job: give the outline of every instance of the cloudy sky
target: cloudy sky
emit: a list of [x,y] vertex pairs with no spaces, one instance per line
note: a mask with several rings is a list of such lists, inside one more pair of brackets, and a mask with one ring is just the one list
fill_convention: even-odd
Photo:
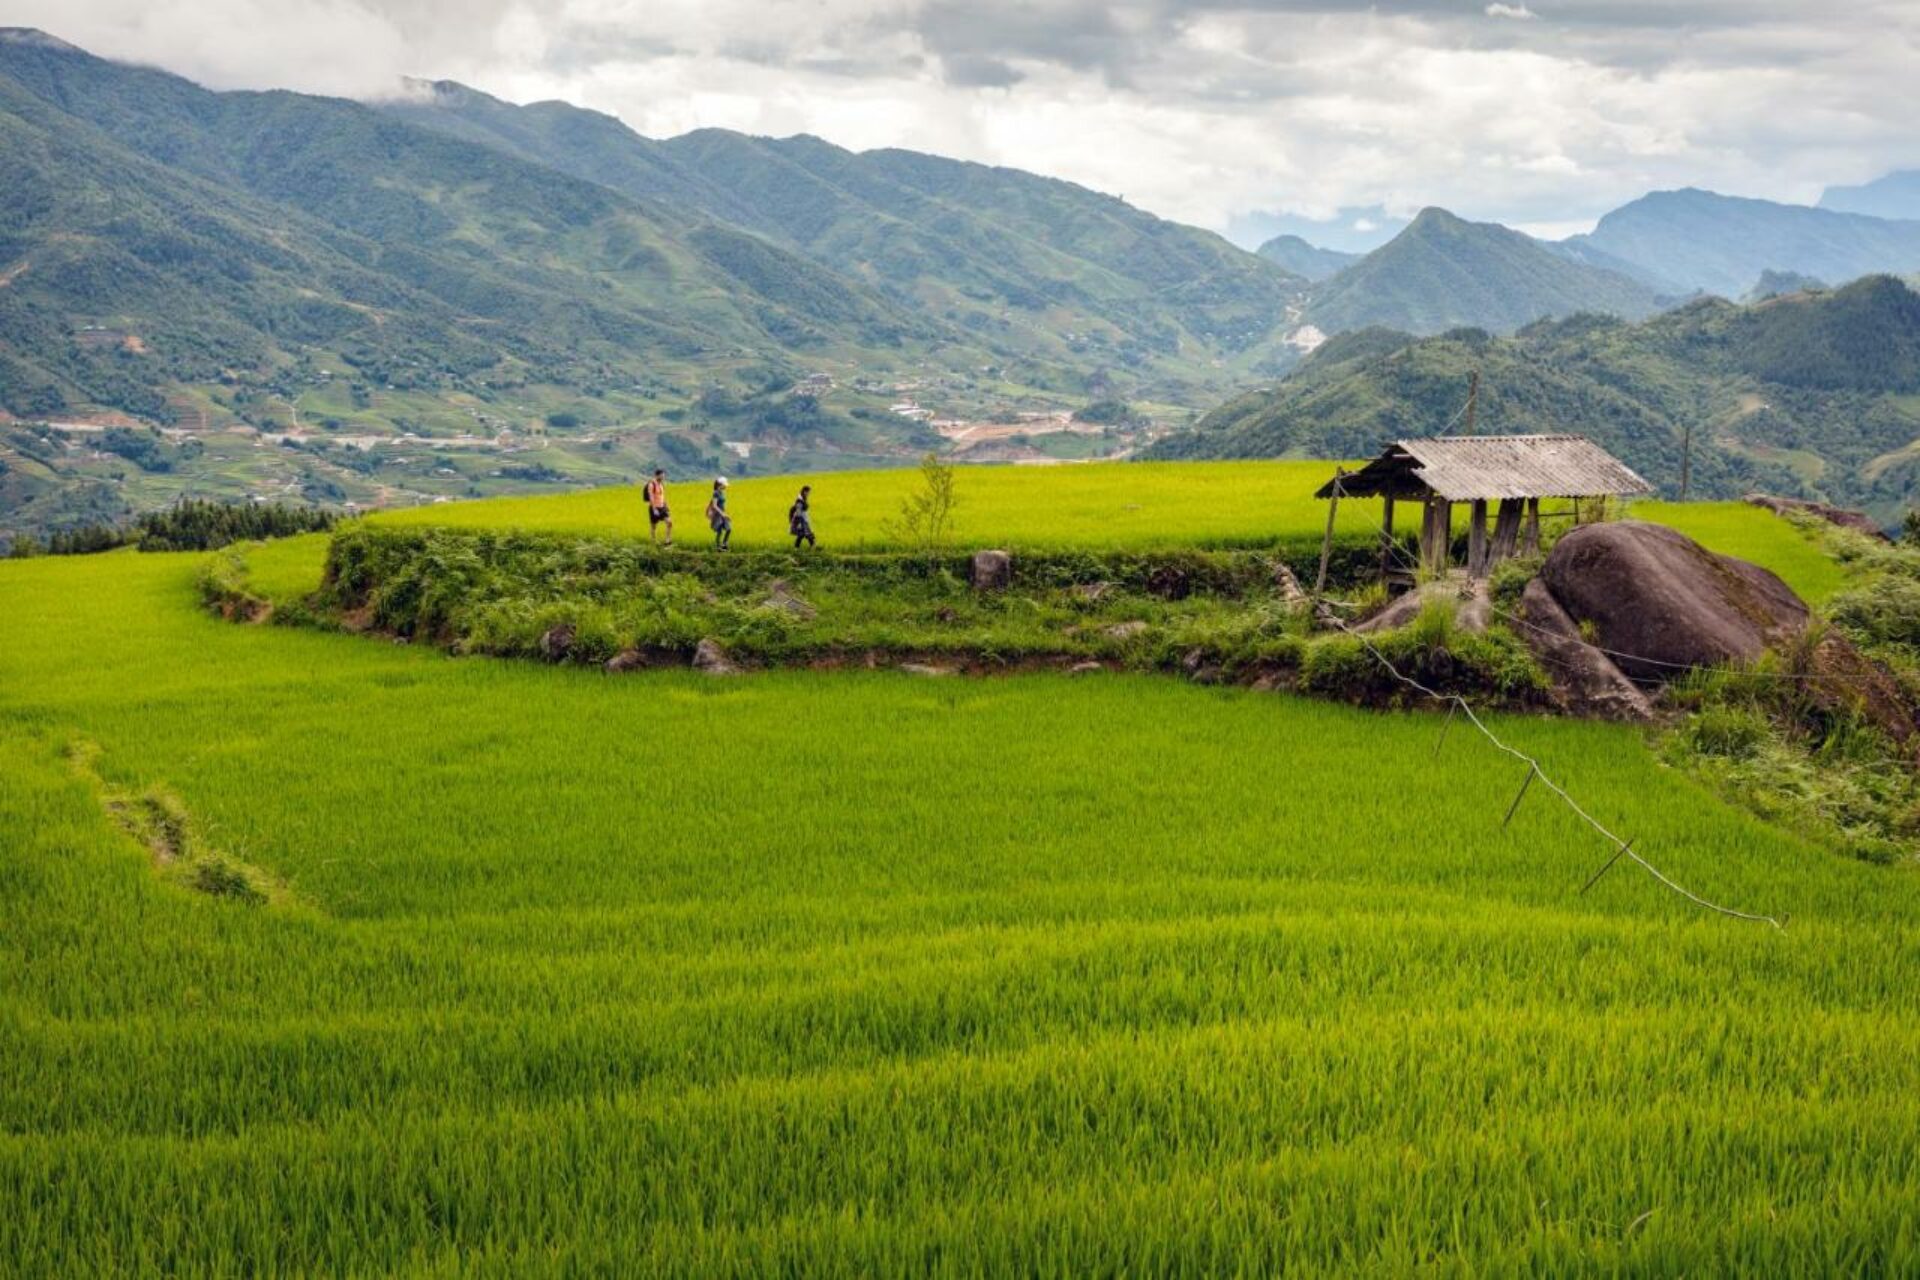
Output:
[[4,0],[0,23],[38,26],[100,54],[159,65],[215,87],[288,87],[364,98],[391,93],[404,75],[457,79],[514,101],[558,98],[614,114],[650,136],[715,125],[768,134],[813,133],[854,148],[895,145],[1036,170],[1118,193],[1147,210],[1251,238],[1280,224],[1275,215],[1377,222],[1431,203],[1551,235],[1581,229],[1606,210],[1651,188],[1689,186],[1811,202],[1826,183],[1861,181],[1920,158],[1920,0],[1378,0],[1245,0],[1240,4],[1151,0],[201,0]]

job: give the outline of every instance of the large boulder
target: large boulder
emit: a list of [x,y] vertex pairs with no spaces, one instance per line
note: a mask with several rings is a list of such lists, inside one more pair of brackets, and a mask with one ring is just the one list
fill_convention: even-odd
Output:
[[977,591],[1004,590],[1011,584],[1011,556],[1004,550],[982,550],[972,553],[969,576],[971,587]]
[[1644,693],[1625,676],[1607,655],[1584,640],[1576,624],[1553,597],[1539,577],[1529,580],[1522,596],[1518,631],[1552,682],[1554,700],[1563,711],[1576,715],[1627,721],[1646,721],[1653,717],[1652,707]]
[[1688,669],[1753,660],[1769,647],[1802,632],[1811,618],[1808,608],[1779,577],[1755,565],[1709,551],[1673,529],[1637,520],[1581,526],[1561,538],[1545,561],[1539,577],[1573,623],[1629,677],[1663,682]]

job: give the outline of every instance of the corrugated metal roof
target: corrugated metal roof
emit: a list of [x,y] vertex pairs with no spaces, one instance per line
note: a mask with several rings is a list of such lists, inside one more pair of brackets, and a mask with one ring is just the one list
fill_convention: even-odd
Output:
[[[1653,492],[1651,486],[1624,464],[1584,437],[1573,435],[1522,435],[1412,439],[1398,441],[1378,458],[1341,482],[1341,492],[1362,497],[1401,489],[1408,480],[1452,502],[1514,498],[1621,496]],[[1319,494],[1329,496],[1331,481]]]

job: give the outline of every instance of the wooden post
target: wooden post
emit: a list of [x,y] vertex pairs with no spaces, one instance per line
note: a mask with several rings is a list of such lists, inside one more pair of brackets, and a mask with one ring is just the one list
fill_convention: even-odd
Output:
[[1387,577],[1392,566],[1394,518],[1395,512],[1395,497],[1389,492],[1384,498],[1384,505],[1380,551],[1380,570],[1383,580]]
[[1541,547],[1540,512],[1540,499],[1536,497],[1526,500],[1526,518],[1522,542],[1525,552],[1530,555],[1539,554]]
[[1322,548],[1313,594],[1318,597],[1324,590],[1328,572],[1332,539],[1338,502],[1341,495],[1340,481],[1346,474],[1343,468],[1337,466],[1329,502],[1328,514]]
[[1679,499],[1682,503],[1688,501],[1690,486],[1691,458],[1691,440],[1692,430],[1690,421],[1685,425]]
[[1487,501],[1479,498],[1471,503],[1471,519],[1469,532],[1468,571],[1469,576],[1476,579],[1484,577],[1487,571],[1488,552]]
[[1522,499],[1502,499],[1498,511],[1490,557],[1489,569],[1498,565],[1505,559],[1513,555],[1517,547],[1524,504]]
[[1428,569],[1437,573],[1443,573],[1449,565],[1451,549],[1451,502],[1436,495],[1428,497],[1426,508],[1426,525],[1422,541],[1423,559]]

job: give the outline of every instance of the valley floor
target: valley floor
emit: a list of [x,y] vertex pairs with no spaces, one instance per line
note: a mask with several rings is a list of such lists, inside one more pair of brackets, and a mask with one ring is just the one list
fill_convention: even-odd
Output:
[[[18,1274],[907,1272],[1596,1271],[1902,1274],[1920,1268],[1920,887],[1912,869],[1847,861],[1766,828],[1658,765],[1632,729],[1536,719],[1502,724],[1641,852],[1708,897],[1793,917],[1785,931],[1701,914],[1626,866],[1579,894],[1608,851],[1537,792],[1504,831],[1514,764],[1426,715],[1391,715],[1142,677],[931,682],[893,675],[626,676],[470,659],[358,637],[220,623],[197,607],[194,556],[117,554],[0,564],[0,1270]],[[177,886],[102,806],[103,791],[176,800],[195,841],[278,879],[286,898],[257,907]],[[256,569],[291,581],[313,565],[314,544],[282,543]]]

